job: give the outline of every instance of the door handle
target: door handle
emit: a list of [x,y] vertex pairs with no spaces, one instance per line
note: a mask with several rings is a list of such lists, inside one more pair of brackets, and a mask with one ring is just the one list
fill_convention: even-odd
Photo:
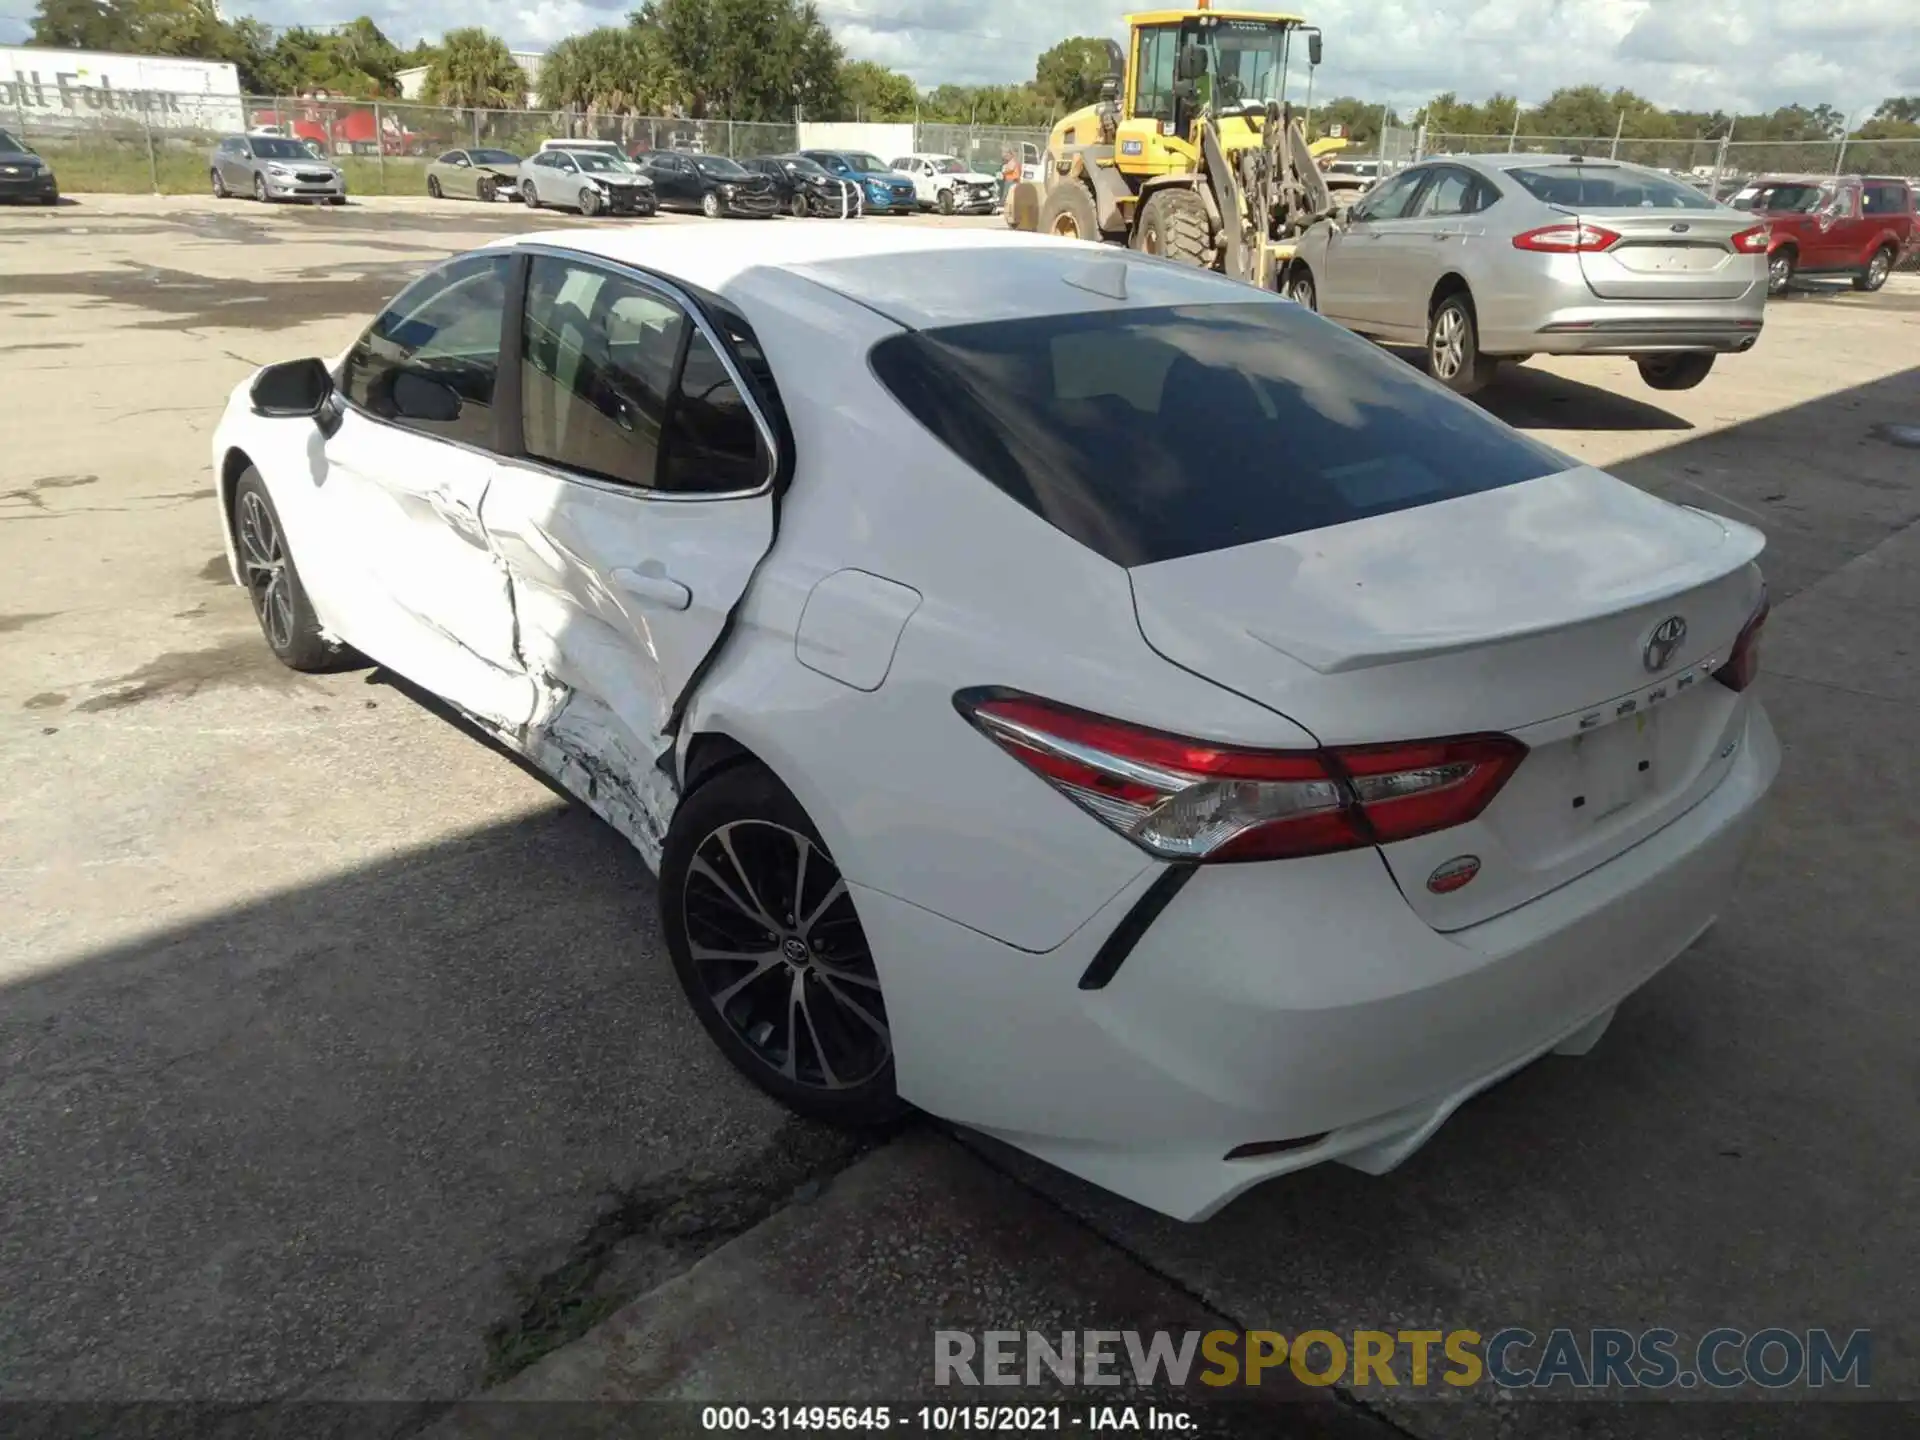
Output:
[[612,570],[609,578],[624,593],[638,600],[678,611],[689,609],[692,595],[688,587],[664,574],[656,562],[647,562],[641,569],[623,567]]

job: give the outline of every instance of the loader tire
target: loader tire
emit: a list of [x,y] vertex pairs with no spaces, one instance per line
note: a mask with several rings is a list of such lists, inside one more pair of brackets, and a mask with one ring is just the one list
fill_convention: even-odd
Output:
[[1040,205],[1037,228],[1043,233],[1063,238],[1097,242],[1101,239],[1093,195],[1079,181],[1067,180],[1054,185]]
[[1133,238],[1133,247],[1145,253],[1202,268],[1212,268],[1213,246],[1208,213],[1200,197],[1190,189],[1170,188],[1153,193],[1144,204]]

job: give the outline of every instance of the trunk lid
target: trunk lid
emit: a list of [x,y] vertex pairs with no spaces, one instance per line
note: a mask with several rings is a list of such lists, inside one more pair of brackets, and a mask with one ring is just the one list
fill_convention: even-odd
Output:
[[1613,231],[1622,238],[1604,251],[1579,253],[1584,278],[1595,295],[1604,298],[1691,301],[1739,298],[1761,279],[1765,258],[1735,251],[1731,237],[1757,223],[1751,214],[1729,210],[1582,207],[1578,211],[1579,221]]
[[[1412,907],[1438,929],[1462,928],[1525,902],[1607,860],[1683,812],[1724,775],[1726,736],[1736,733],[1744,698],[1710,679],[1757,606],[1763,589],[1753,562],[1765,540],[1749,527],[1665,502],[1584,466],[1513,486],[1326,528],[1132,569],[1137,621],[1148,644],[1167,659],[1286,715],[1328,745],[1410,740],[1493,731],[1516,735],[1531,752],[1485,812],[1472,823],[1383,847],[1382,855]],[[1437,866],[1467,854],[1482,862],[1470,884],[1438,896],[1425,887]],[[1677,615],[1686,634],[1650,658],[1654,632]]]

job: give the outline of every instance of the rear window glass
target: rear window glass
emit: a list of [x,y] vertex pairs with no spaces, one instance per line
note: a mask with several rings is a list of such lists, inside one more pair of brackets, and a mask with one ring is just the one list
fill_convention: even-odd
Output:
[[1651,173],[1614,166],[1568,165],[1516,168],[1506,172],[1541,202],[1579,209],[1653,208],[1666,209],[1714,209],[1717,203],[1696,188]]
[[1561,458],[1431,382],[1409,365],[1296,305],[1262,302],[1083,313],[934,329],[885,339],[872,352],[873,371],[892,394],[958,456],[1013,499],[1109,560],[1131,567],[1331,526],[1517,483],[1565,468]]

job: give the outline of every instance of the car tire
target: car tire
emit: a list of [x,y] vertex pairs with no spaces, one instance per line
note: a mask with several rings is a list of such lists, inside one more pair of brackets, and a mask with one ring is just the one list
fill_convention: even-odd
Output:
[[529,181],[522,184],[521,189],[521,197],[526,207],[530,210],[536,210],[541,207],[535,186]]
[[210,171],[212,195],[218,199],[226,199],[231,198],[231,193],[227,188],[220,171],[216,168]]
[[717,192],[709,191],[701,199],[701,213],[708,219],[722,219],[723,209]]
[[578,209],[583,218],[592,218],[601,212],[601,198],[597,190],[590,187],[583,187],[578,194]]
[[1770,254],[1768,261],[1767,295],[1776,297],[1785,295],[1788,291],[1797,268],[1797,253],[1791,245],[1782,245]]
[[1101,238],[1098,226],[1094,198],[1084,185],[1074,180],[1064,180],[1052,187],[1041,201],[1038,216],[1038,228],[1041,233],[1066,238],[1097,242]]
[[1294,265],[1286,275],[1282,293],[1287,298],[1293,300],[1303,308],[1317,312],[1317,290],[1311,269],[1302,261]]
[[957,208],[953,188],[949,186],[940,190],[937,196],[937,209],[941,215],[950,217],[955,214]]
[[1875,251],[1859,274],[1852,278],[1853,289],[1865,292],[1879,291],[1885,284],[1892,271],[1895,259],[1894,249],[1889,245],[1884,245]]
[[1470,296],[1463,290],[1448,295],[1432,308],[1427,335],[1426,351],[1429,374],[1457,394],[1470,395],[1485,387],[1497,370],[1497,361],[1480,353],[1478,343],[1477,320]]
[[889,1029],[879,980],[853,901],[818,831],[796,798],[767,769],[748,759],[718,771],[682,799],[665,839],[660,872],[660,916],[676,976],[704,1027],[731,1062],[755,1084],[800,1114],[843,1126],[869,1127],[896,1120],[908,1109],[897,1093]]
[[1142,252],[1202,268],[1211,268],[1213,250],[1210,224],[1204,203],[1195,191],[1183,187],[1158,190],[1143,204],[1131,245]]
[[253,186],[253,198],[260,203],[267,203],[269,198],[264,176],[256,174]]
[[430,175],[427,180],[427,190],[430,197],[436,200],[440,200],[444,198],[442,187],[438,178]]
[[811,212],[808,200],[804,194],[796,192],[789,201],[789,212],[793,218],[800,219],[807,218]]
[[250,466],[237,481],[232,499],[231,526],[243,584],[247,590],[263,635],[276,658],[290,669],[311,673],[336,669],[353,658],[351,652],[329,642],[323,634],[294,563],[281,520],[258,471]]
[[492,203],[496,198],[496,184],[493,177],[481,177],[476,183],[476,199],[482,203]]
[[1717,356],[1710,352],[1685,352],[1674,354],[1639,357],[1636,362],[1643,380],[1652,390],[1677,391],[1695,388],[1704,380],[1713,368]]

